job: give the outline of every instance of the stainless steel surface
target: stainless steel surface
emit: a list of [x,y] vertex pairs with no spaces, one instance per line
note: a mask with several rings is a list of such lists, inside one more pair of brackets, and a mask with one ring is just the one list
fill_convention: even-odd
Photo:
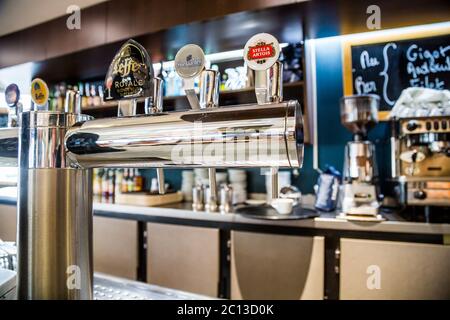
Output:
[[275,103],[283,101],[283,67],[282,62],[278,61],[272,66],[266,70],[259,71],[255,71],[255,91],[257,102],[261,105],[267,103]]
[[345,150],[344,179],[346,181],[351,181],[364,182],[371,183],[376,176],[376,172],[375,149],[373,144],[369,141],[353,141],[347,143]]
[[225,184],[221,186],[220,191],[220,212],[223,213],[230,213],[233,209],[233,204],[232,206],[233,198],[233,189],[231,185],[227,185]]
[[201,295],[189,293],[181,291],[135,281],[128,280],[107,275],[98,273],[96,273],[94,277],[94,299],[97,300],[203,300],[212,299],[212,298]]
[[18,103],[8,107],[8,114],[7,127],[11,128],[12,127],[18,127],[19,125],[20,119],[20,115],[22,112],[22,105],[19,101]]
[[60,169],[55,168],[47,169],[30,169],[22,168],[20,176],[20,188],[18,206],[18,299],[92,299],[92,275],[93,271],[92,260],[92,179],[90,170]]
[[219,105],[219,81],[220,73],[217,71],[208,69],[202,71],[200,75],[200,80],[199,85],[200,91],[199,96],[200,104],[200,108],[202,109],[218,107]]
[[157,172],[158,188],[159,194],[165,194],[166,190],[165,189],[165,183],[164,170],[161,168],[156,168]]
[[300,105],[296,100],[276,104],[258,105],[246,105],[218,108],[208,110],[176,112],[142,116],[92,120],[72,127],[66,135],[66,145],[71,159],[75,165],[85,168],[96,167],[261,167],[301,167],[303,159],[303,125]]
[[270,175],[271,173],[271,177],[270,181],[271,185],[270,196],[271,199],[277,199],[279,195],[279,187],[278,182],[279,178],[278,173],[278,169],[276,168],[271,168]]
[[136,114],[137,103],[137,99],[130,99],[128,100],[120,100],[118,103],[118,110],[117,115],[118,117],[122,117],[135,116]]
[[17,126],[12,128],[0,128],[0,167],[18,167],[18,143],[19,129]]
[[93,118],[89,116],[59,112],[31,111],[22,113],[21,142],[19,146],[21,161],[21,168],[64,168],[69,167],[66,157],[66,153],[64,145],[64,140],[67,128],[79,121],[85,121]]
[[198,186],[193,187],[192,193],[193,191],[192,200],[193,198],[192,209],[195,211],[200,211],[204,209],[204,191],[202,186],[200,185],[196,185]]
[[275,103],[283,101],[283,66],[282,62],[278,61],[271,67],[267,70],[268,86],[268,95],[267,102]]
[[360,134],[364,136],[366,135],[368,130],[374,126],[378,121],[378,111],[380,102],[380,98],[375,95],[354,95],[350,96],[346,96],[341,99],[341,121],[342,125],[355,134]]
[[153,90],[151,96],[145,99],[145,113],[148,114],[159,113],[163,111],[163,85],[164,81],[160,78],[156,77],[154,77],[152,83]]
[[217,188],[216,173],[216,169],[214,168],[208,168],[209,186],[209,191],[207,195],[207,198],[205,202],[206,208],[207,211],[212,212],[216,212],[218,208],[218,201]]
[[449,140],[450,130],[450,116],[438,116],[436,117],[426,117],[402,118],[392,123],[393,127],[398,128],[398,132],[394,132],[391,142],[391,148],[395,161],[392,163],[394,175],[405,194],[403,198],[405,200],[404,204],[410,205],[429,206],[448,206],[450,203],[450,156]]
[[73,90],[67,90],[65,100],[64,110],[66,113],[81,114],[81,99],[80,95],[77,91]]
[[0,300],[10,300],[14,299],[16,283],[16,274],[14,271],[3,269],[0,268]]
[[67,128],[77,122],[90,119],[88,116],[55,112],[30,111],[22,114],[22,125],[20,129],[19,154],[20,171],[19,178],[18,219],[18,283],[17,290],[19,299],[92,299],[92,176],[90,170],[72,169],[66,160],[64,138]]
[[373,144],[367,140],[367,133],[378,121],[378,112],[380,101],[379,95],[353,95],[351,96],[346,96],[341,99],[341,124],[354,134],[353,141],[348,142],[345,148],[344,164],[343,175],[344,181],[342,203],[342,217],[359,216],[364,216],[364,220],[368,216],[373,216],[378,217],[379,204],[377,200],[377,194],[376,179],[378,175],[376,161],[375,149]]

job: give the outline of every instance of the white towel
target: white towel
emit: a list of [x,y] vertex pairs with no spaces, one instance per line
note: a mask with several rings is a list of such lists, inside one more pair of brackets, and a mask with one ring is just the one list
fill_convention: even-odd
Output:
[[431,116],[450,115],[450,90],[438,90],[426,88],[411,87],[403,90],[399,98],[396,102],[390,114],[390,118],[418,117],[419,116]]

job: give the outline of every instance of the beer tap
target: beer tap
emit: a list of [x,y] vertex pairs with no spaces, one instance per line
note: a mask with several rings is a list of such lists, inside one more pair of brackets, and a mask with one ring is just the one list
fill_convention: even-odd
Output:
[[[149,114],[154,115],[163,112],[163,99],[162,95],[163,89],[163,80],[157,76],[153,78],[152,88],[153,88],[151,96],[145,99],[145,114]],[[165,186],[165,181],[164,172],[163,168],[156,168],[159,194],[165,194],[166,191]]]
[[[175,69],[179,76],[186,80],[187,86],[185,90],[188,101],[192,110],[203,110],[217,108],[219,104],[219,80],[220,74],[217,70],[205,69],[205,58],[203,50],[198,46],[194,44],[188,44],[179,50],[175,58]],[[209,193],[206,199],[206,211],[215,212],[218,210],[218,196],[216,176],[216,168],[208,168],[209,184]],[[193,79],[198,76],[200,77],[199,86],[199,99],[196,95],[193,86]]]
[[[283,101],[283,64],[278,60],[280,53],[280,48],[278,40],[270,34],[264,33],[260,33],[249,39],[244,50],[244,58],[249,68],[254,71],[255,79],[255,94],[258,105],[263,105],[269,103],[278,103]],[[278,167],[271,167],[269,173],[271,176],[271,183],[270,198],[275,199],[279,197],[278,174]]]

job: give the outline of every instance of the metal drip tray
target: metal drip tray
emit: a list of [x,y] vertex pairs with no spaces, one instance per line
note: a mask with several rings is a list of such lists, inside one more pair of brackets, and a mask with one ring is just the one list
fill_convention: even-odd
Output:
[[204,300],[213,299],[209,297],[166,288],[155,285],[152,285],[135,281],[127,280],[99,273],[96,273],[94,277],[94,300]]
[[250,205],[248,206],[243,206],[236,209],[234,213],[240,214],[245,217],[250,218],[272,220],[289,220],[308,219],[318,217],[319,215],[315,210],[304,208],[300,206],[295,206],[291,214],[280,214],[272,207],[268,205],[262,205],[258,206],[254,205]]
[[[94,278],[94,286],[93,290],[94,296],[94,300],[209,300],[214,298],[201,295],[193,294],[181,291],[148,284],[107,275],[99,273],[95,273]],[[0,269],[0,300],[16,300],[16,280],[15,271]]]

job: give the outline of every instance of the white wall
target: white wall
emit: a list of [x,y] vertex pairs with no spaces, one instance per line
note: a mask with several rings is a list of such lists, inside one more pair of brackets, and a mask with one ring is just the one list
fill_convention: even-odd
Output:
[[77,5],[81,8],[88,7],[108,0],[41,0],[37,1],[33,0],[0,0],[0,36],[31,27],[32,26],[66,15],[66,10],[69,5]]

